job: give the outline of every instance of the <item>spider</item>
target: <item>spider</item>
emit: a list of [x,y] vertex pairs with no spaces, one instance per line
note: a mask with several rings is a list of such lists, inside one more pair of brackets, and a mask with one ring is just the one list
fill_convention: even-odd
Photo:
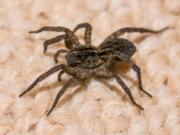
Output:
[[[70,86],[75,83],[81,83],[87,79],[92,77],[97,78],[105,78],[107,79],[114,78],[117,82],[123,89],[128,96],[132,103],[141,110],[145,109],[138,104],[137,104],[128,86],[126,85],[118,74],[114,72],[112,67],[118,62],[124,62],[128,63],[137,74],[138,84],[139,90],[148,96],[152,98],[152,95],[146,91],[144,89],[142,85],[141,70],[139,66],[134,63],[131,59],[132,55],[136,52],[136,48],[134,44],[130,41],[126,39],[119,37],[125,33],[131,33],[135,32],[144,33],[159,33],[164,31],[168,29],[168,26],[160,30],[153,30],[142,28],[130,27],[126,27],[118,30],[114,32],[110,35],[97,47],[92,45],[91,40],[92,26],[88,23],[81,23],[76,26],[72,31],[67,28],[59,26],[56,27],[52,26],[46,26],[34,31],[30,31],[30,33],[39,33],[44,31],[61,32],[65,33],[54,38],[48,40],[44,42],[44,53],[46,53],[48,46],[60,41],[63,40],[67,49],[61,49],[56,52],[54,56],[54,61],[58,64],[58,56],[62,53],[66,53],[66,57],[67,64],[59,64],[51,68],[47,71],[39,76],[26,90],[19,95],[20,98],[25,94],[31,90],[40,82],[48,77],[54,73],[59,71],[58,77],[58,81],[61,81],[61,76],[65,73],[71,76],[71,77],[60,90],[57,95],[51,107],[47,113],[47,117],[51,113],[57,104],[60,98]],[[85,44],[81,44],[75,34],[75,32],[81,28],[85,28],[84,37]]]

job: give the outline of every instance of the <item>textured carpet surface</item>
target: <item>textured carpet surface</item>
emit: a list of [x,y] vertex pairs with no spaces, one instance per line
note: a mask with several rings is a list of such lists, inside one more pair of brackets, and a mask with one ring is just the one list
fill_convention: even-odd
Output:
[[[12,0],[0,0],[0,135],[180,135],[180,37],[180,1],[178,0],[80,0],[17,0],[12,2]],[[62,87],[69,77],[68,75],[64,75],[61,82],[57,82],[57,74],[53,75],[39,84],[30,92],[21,98],[17,96],[39,75],[55,65],[53,59],[53,55],[59,48],[63,48],[63,42],[50,47],[47,54],[43,54],[43,42],[48,39],[58,35],[58,33],[53,33],[47,32],[39,34],[33,35],[28,34],[28,31],[37,29],[43,26],[64,26],[72,29],[78,24],[84,22],[89,22],[93,27],[92,39],[93,45],[97,46],[101,43],[103,39],[117,29],[128,26],[135,27],[143,27],[157,30],[167,26],[172,26],[173,28],[160,34],[126,34],[122,36],[134,42],[137,48],[137,52],[133,57],[133,61],[141,67],[142,71],[143,85],[146,90],[153,95],[153,98],[149,98],[138,90],[136,75],[131,69],[120,72],[126,84],[130,87],[137,102],[144,107],[145,111],[139,111],[130,101],[121,88],[114,79],[106,80],[91,80],[82,87],[71,87],[63,96],[54,110],[51,115],[47,117],[46,113],[49,109],[59,89]],[[66,63],[63,56],[59,58],[60,63]],[[83,30],[76,34],[81,38],[83,35]],[[120,65],[117,70],[121,71]]]

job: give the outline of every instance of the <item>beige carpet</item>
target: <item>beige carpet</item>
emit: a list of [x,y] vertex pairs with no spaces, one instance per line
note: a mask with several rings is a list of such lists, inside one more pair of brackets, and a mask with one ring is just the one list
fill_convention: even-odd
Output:
[[[88,0],[0,0],[0,135],[180,135],[180,38],[180,0]],[[48,39],[57,35],[58,33],[45,32],[40,34],[31,35],[27,32],[47,25],[52,26],[64,26],[73,29],[77,24],[84,22],[89,22],[93,27],[93,45],[97,46],[107,36],[114,31],[125,26],[138,27],[144,27],[157,30],[166,26],[171,26],[174,28],[157,35],[153,34],[127,34],[123,36],[134,42],[138,51],[132,58],[141,68],[144,88],[152,94],[153,98],[149,98],[138,90],[135,73],[131,70],[127,70],[122,75],[125,81],[130,88],[137,102],[144,107],[145,111],[140,111],[132,104],[119,85],[113,79],[106,81],[92,80],[82,87],[71,87],[61,99],[51,115],[47,117],[46,112],[51,106],[57,92],[64,84],[69,76],[64,74],[62,82],[57,82],[57,73],[42,82],[29,93],[20,99],[18,96],[38,75],[55,65],[53,59],[53,55],[60,46],[64,47],[63,42],[50,47],[47,54],[43,54],[43,42]],[[66,63],[63,56],[59,58],[60,63]],[[81,38],[83,34],[82,31],[77,33]]]

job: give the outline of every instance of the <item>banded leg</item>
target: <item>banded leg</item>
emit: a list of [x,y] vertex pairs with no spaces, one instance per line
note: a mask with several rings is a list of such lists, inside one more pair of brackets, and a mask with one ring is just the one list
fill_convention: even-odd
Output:
[[144,108],[137,104],[132,95],[130,90],[122,80],[118,75],[116,75],[114,76],[116,80],[121,86],[128,96],[133,104],[139,108],[139,109],[144,110]]
[[[74,35],[72,31],[64,27],[59,26],[55,27],[51,26],[47,26],[43,27],[37,30],[31,31],[28,33],[39,33],[45,31],[61,32],[65,32],[66,36],[66,42],[69,44],[66,44],[66,47],[71,50],[72,48],[73,50],[73,44],[77,45],[81,45],[80,44],[77,37]],[[55,43],[54,41],[53,43]]]
[[133,70],[136,72],[138,80],[138,86],[141,91],[147,95],[147,96],[152,97],[152,95],[146,91],[144,89],[142,85],[141,72],[141,70],[139,66],[137,66],[134,62],[132,65]]
[[110,40],[117,38],[122,35],[126,33],[131,33],[135,32],[142,33],[156,33],[156,34],[164,31],[170,28],[168,27],[166,27],[162,29],[158,30],[153,30],[142,28],[140,28],[136,27],[138,28],[134,27],[126,27],[121,29],[120,29],[114,32],[104,40],[101,44],[102,44],[107,41]]
[[76,79],[74,78],[69,79],[68,81],[61,89],[58,93],[53,103],[53,104],[47,114],[47,116],[50,115],[50,114],[57,104],[60,98],[69,87],[74,83]]
[[91,45],[91,40],[92,30],[92,26],[88,23],[82,23],[80,24],[79,24],[74,28],[73,33],[75,33],[78,29],[85,28],[84,38],[86,46],[87,45]]
[[18,96],[21,97],[28,92],[34,88],[37,84],[51,75],[56,72],[59,71],[59,70],[64,68],[64,65],[62,64],[60,65],[58,65],[49,69],[48,71],[40,75],[27,89]]
[[61,49],[59,50],[55,53],[54,58],[55,63],[59,62],[58,61],[58,57],[61,53],[65,53],[69,52],[69,51],[65,49]]

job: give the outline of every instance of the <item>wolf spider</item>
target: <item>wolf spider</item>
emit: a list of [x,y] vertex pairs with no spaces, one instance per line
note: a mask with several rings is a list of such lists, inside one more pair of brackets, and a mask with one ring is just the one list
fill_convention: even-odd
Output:
[[[33,88],[41,81],[45,79],[54,73],[60,71],[58,75],[58,79],[60,82],[62,74],[66,73],[72,76],[59,91],[50,109],[47,114],[48,115],[50,114],[57,104],[60,98],[69,87],[74,83],[80,83],[88,78],[92,77],[99,78],[114,78],[121,86],[130,99],[132,103],[140,109],[145,110],[138,104],[137,104],[132,95],[130,90],[123,81],[117,73],[113,72],[112,67],[118,62],[124,62],[128,63],[137,74],[138,84],[139,90],[146,94],[147,96],[152,97],[152,95],[145,91],[142,85],[141,75],[141,71],[139,66],[137,65],[130,59],[135,52],[136,52],[136,48],[133,43],[123,38],[118,38],[125,33],[131,33],[135,32],[144,33],[159,33],[169,28],[167,27],[157,31],[143,28],[128,27],[120,29],[114,32],[109,36],[97,47],[93,46],[91,42],[91,38],[92,26],[88,23],[81,23],[75,27],[73,31],[72,31],[67,28],[59,26],[55,27],[51,26],[46,26],[34,31],[30,31],[30,33],[39,33],[45,31],[60,32],[64,32],[65,34],[60,35],[44,42],[44,54],[47,50],[47,47],[52,44],[63,40],[67,49],[61,49],[56,52],[54,56],[54,59],[57,64],[58,60],[58,56],[62,53],[66,53],[67,64],[60,64],[55,66],[51,68],[46,72],[42,74],[23,92],[18,96],[21,97],[28,92]],[[75,34],[75,32],[81,28],[85,28],[84,39],[85,45],[81,44]]]

